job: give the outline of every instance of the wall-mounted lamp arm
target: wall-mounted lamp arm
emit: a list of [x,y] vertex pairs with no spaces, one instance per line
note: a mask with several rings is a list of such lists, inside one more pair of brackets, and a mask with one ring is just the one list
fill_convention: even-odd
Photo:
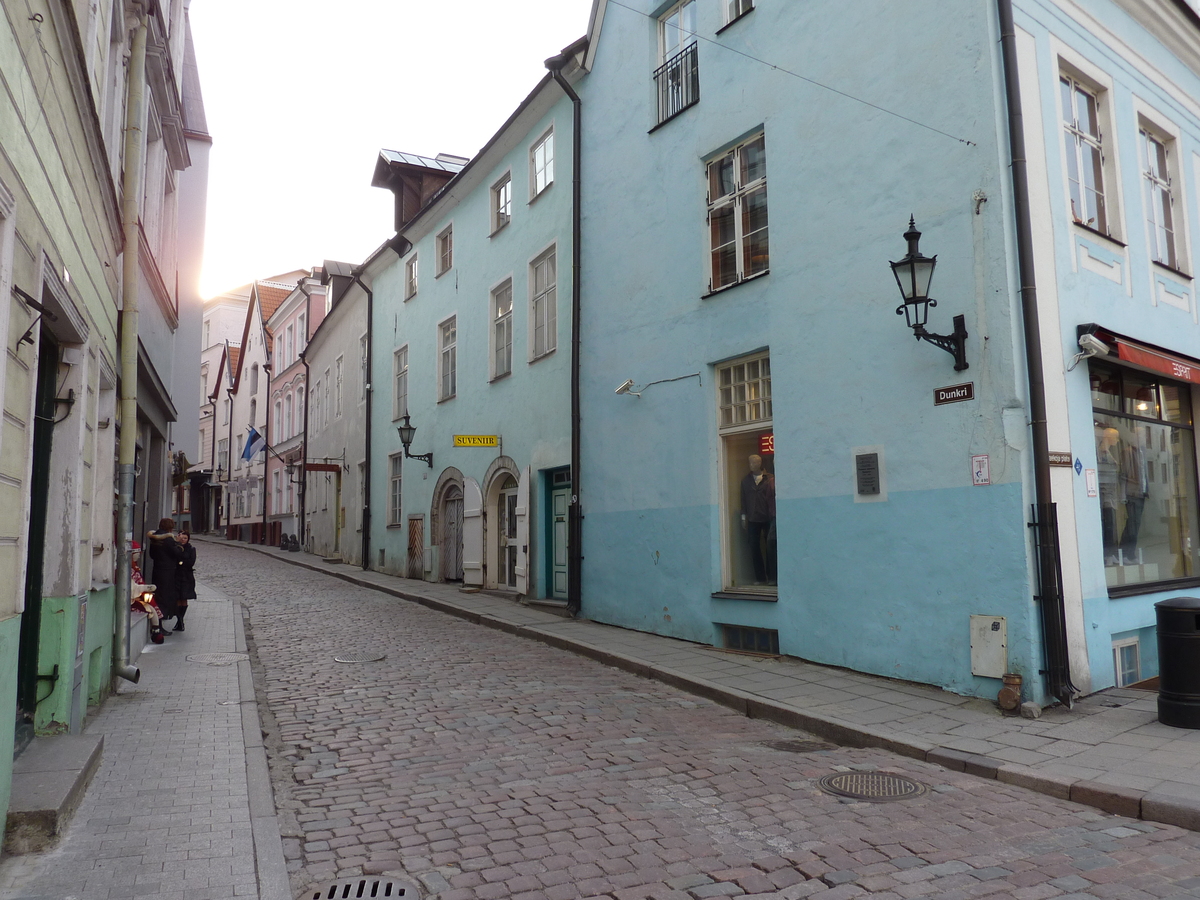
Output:
[[965,357],[965,342],[968,336],[965,326],[965,316],[958,315],[953,318],[954,332],[950,335],[941,335],[928,332],[923,325],[913,325],[914,336],[919,340],[924,340],[950,353],[955,359],[955,371],[961,371],[967,369],[969,365]]

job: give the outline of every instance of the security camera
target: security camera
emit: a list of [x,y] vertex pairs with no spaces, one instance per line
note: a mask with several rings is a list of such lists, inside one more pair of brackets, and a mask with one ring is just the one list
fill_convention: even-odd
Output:
[[615,391],[616,394],[624,394],[629,392],[634,383],[633,379],[629,379],[622,383]]
[[1107,356],[1111,351],[1111,347],[1091,333],[1085,333],[1079,336],[1078,341],[1080,352],[1075,354],[1067,368],[1068,372],[1072,371],[1082,360],[1098,356]]
[[1108,355],[1111,349],[1108,345],[1093,334],[1089,333],[1085,333],[1079,337],[1078,343],[1082,351],[1089,357],[1101,355]]

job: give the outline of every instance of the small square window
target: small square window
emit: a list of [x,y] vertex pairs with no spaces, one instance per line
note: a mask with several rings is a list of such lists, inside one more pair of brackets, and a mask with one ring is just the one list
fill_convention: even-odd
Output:
[[437,255],[437,276],[441,275],[453,267],[453,236],[452,225],[448,227],[438,234],[436,239]]
[[511,176],[507,174],[492,188],[492,218],[491,229],[493,234],[505,227],[511,220]]

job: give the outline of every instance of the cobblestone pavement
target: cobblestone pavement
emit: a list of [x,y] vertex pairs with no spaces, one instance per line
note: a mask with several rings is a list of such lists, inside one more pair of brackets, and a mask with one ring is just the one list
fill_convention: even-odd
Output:
[[[480,626],[232,546],[209,544],[205,554],[205,579],[232,598],[242,597],[285,849],[297,897],[344,876],[389,873],[421,885],[421,894],[443,900],[475,898],[681,900],[731,896],[841,900],[845,898],[1119,898],[1200,897],[1200,833],[1109,815],[1055,798],[880,751],[830,747],[805,735],[554,648]],[[916,799],[875,803],[852,801],[821,791],[815,779],[834,772],[877,772],[904,774],[930,788]],[[336,662],[352,655],[384,657],[376,662]]]

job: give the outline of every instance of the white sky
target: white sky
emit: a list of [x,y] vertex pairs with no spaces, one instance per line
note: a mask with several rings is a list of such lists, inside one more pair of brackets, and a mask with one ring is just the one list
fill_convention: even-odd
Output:
[[384,147],[432,156],[442,151],[468,157],[478,151],[545,73],[544,61],[585,33],[592,0],[461,0],[455,3],[420,0],[361,0],[343,5],[323,0],[193,0],[190,11],[208,126],[214,141],[210,159],[205,255],[200,290],[204,298],[259,278],[336,259],[358,264],[392,233],[392,193],[369,185],[378,151]]

